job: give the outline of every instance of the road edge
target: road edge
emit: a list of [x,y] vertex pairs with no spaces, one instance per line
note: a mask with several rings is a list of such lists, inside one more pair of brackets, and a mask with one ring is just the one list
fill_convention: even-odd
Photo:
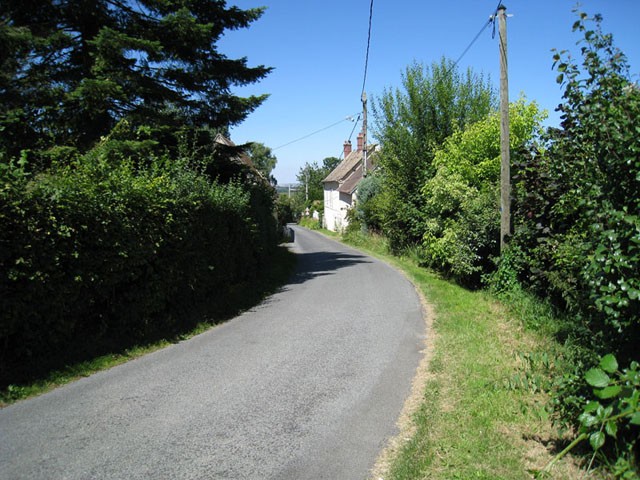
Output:
[[364,250],[343,241],[341,237],[328,235],[320,230],[313,230],[327,238],[341,243],[383,262],[398,272],[412,284],[421,304],[422,315],[425,326],[423,347],[420,353],[421,357],[412,380],[410,392],[404,403],[396,423],[398,433],[387,440],[385,446],[378,455],[369,473],[368,480],[383,480],[388,475],[393,461],[406,443],[415,435],[416,428],[412,418],[422,404],[422,399],[427,383],[433,376],[429,369],[434,353],[436,336],[437,336],[434,326],[436,316],[434,305],[428,301],[425,295],[410,275],[397,265],[377,255],[373,252]]
[[415,434],[416,428],[412,418],[422,404],[423,393],[429,380],[433,375],[429,369],[434,353],[436,334],[434,329],[435,313],[434,305],[429,302],[424,294],[406,272],[394,265],[382,259],[378,258],[386,263],[403,275],[413,286],[420,300],[423,319],[425,326],[424,342],[420,360],[413,378],[409,396],[406,398],[396,423],[398,433],[386,441],[386,445],[379,454],[370,472],[369,479],[374,480],[382,480],[388,475],[393,461],[403,447]]

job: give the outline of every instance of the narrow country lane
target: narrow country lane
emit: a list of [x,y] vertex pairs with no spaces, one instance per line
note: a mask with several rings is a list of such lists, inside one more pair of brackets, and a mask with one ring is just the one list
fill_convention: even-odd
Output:
[[23,479],[365,479],[385,441],[396,432],[395,423],[409,391],[424,342],[425,326],[418,297],[409,281],[383,263],[308,230],[295,227],[294,251],[299,255],[297,272],[288,285],[257,307],[228,322],[194,338],[76,382],[39,397],[0,410],[0,479]]

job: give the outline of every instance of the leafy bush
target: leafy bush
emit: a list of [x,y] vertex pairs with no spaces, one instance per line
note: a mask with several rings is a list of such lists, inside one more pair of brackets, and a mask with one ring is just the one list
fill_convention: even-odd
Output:
[[299,223],[301,226],[314,230],[318,230],[322,228],[321,222],[319,220],[312,217],[306,216],[304,216],[300,218]]
[[548,473],[555,462],[582,442],[588,440],[593,452],[588,468],[590,470],[597,455],[602,453],[606,464],[606,457],[612,455],[617,458],[615,462],[609,469],[616,477],[631,480],[639,478],[635,460],[637,456],[638,440],[640,433],[640,365],[633,360],[629,367],[621,370],[614,355],[608,354],[601,358],[597,367],[589,369],[584,375],[584,380],[591,388],[592,393],[579,416],[579,435],[541,471],[536,473],[536,477]]
[[427,218],[421,252],[425,264],[451,276],[459,282],[468,286],[478,285],[481,274],[489,268],[491,256],[496,254],[500,223],[496,224],[497,198],[494,189],[479,190],[465,182],[459,174],[450,174],[443,167],[425,186],[423,193],[426,199],[425,208]]
[[[573,321],[571,337],[574,347],[576,370],[557,383],[556,402],[559,412],[578,428],[584,427],[580,414],[588,403],[590,387],[584,381],[586,371],[597,356],[612,352],[621,363],[631,365],[637,363],[640,335],[640,166],[640,88],[629,78],[627,59],[613,44],[612,36],[601,32],[599,15],[591,19],[581,12],[573,28],[584,36],[581,44],[582,64],[578,65],[566,52],[557,52],[554,57],[559,81],[564,87],[561,128],[548,130],[543,148],[531,149],[516,168],[514,217],[516,222],[513,243],[522,254],[517,267],[520,282],[571,315]],[[598,433],[591,443],[597,447],[604,437]],[[607,407],[603,406],[598,418],[608,418]],[[629,453],[637,459],[637,451],[627,443]],[[595,28],[589,28],[590,20],[595,21]]]
[[640,206],[640,140],[636,132],[640,127],[640,90],[627,76],[628,67],[624,55],[613,47],[611,36],[602,33],[599,26],[600,18],[596,17],[596,30],[587,30],[587,16],[583,14],[573,27],[584,34],[582,53],[584,72],[560,53],[555,56],[560,80],[565,86],[562,129],[548,132],[546,150],[532,153],[521,167],[516,189],[516,242],[528,251],[527,268],[523,270],[522,281],[588,321],[593,331],[604,331],[610,345],[602,345],[603,354],[615,345],[614,351],[624,362],[632,360],[631,355],[640,340],[638,325],[640,316],[640,220],[638,213]]
[[368,232],[377,233],[381,232],[382,227],[381,202],[382,185],[383,181],[381,176],[374,173],[361,180],[358,185],[357,194],[357,200],[354,207],[347,212],[348,218],[348,222],[347,232],[364,230]]
[[[500,116],[496,112],[484,120],[473,124],[449,137],[435,153],[433,164],[436,169],[434,176],[425,182],[422,190],[424,227],[422,254],[427,265],[444,272],[463,284],[470,286],[479,286],[481,277],[495,267],[491,259],[499,254],[499,203],[498,199],[500,168]],[[543,115],[539,112],[535,103],[528,104],[522,99],[512,105],[510,110],[511,132],[510,140],[512,149],[517,149],[532,142],[538,135]]]
[[492,111],[496,103],[496,96],[490,81],[481,74],[476,74],[470,69],[463,73],[458,70],[453,61],[442,58],[440,62],[435,62],[428,66],[416,63],[407,67],[402,77],[402,88],[385,90],[377,101],[371,102],[377,137],[381,143],[380,161],[379,166],[384,173],[383,192],[380,203],[383,230],[390,242],[391,248],[396,253],[419,244],[424,233],[423,198],[421,191],[423,186],[435,173],[433,162],[435,150],[452,134],[468,125],[483,119]]
[[38,365],[49,368],[86,349],[97,350],[124,339],[131,342],[163,332],[180,330],[193,320],[194,307],[208,300],[208,307],[214,311],[224,306],[225,293],[235,285],[254,279],[276,242],[275,218],[270,208],[270,191],[258,185],[245,185],[235,182],[220,184],[189,168],[186,162],[157,159],[145,169],[125,161],[112,162],[107,153],[112,146],[107,140],[74,163],[57,166],[36,176],[27,174],[23,165],[0,164],[0,334],[2,349],[0,384],[17,381]]

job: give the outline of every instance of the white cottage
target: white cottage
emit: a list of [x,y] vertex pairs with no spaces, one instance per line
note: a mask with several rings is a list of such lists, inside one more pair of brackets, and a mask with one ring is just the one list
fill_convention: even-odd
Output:
[[[357,187],[363,176],[362,166],[364,137],[361,132],[358,136],[357,150],[352,151],[351,141],[344,142],[344,160],[323,180],[324,192],[324,215],[323,219],[324,227],[331,231],[340,232],[348,225],[347,212],[355,203],[357,196]],[[375,165],[374,158],[376,149],[376,145],[369,145],[367,149],[367,172],[372,171]]]

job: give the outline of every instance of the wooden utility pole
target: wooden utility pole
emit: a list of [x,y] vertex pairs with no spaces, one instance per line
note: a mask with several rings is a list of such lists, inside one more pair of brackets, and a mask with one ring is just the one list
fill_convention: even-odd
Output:
[[362,95],[363,111],[363,168],[362,166],[363,177],[367,176],[367,142],[367,99],[366,92],[363,91]]
[[498,7],[499,31],[499,40],[500,62],[501,71],[500,76],[500,99],[501,121],[501,198],[500,202],[501,218],[500,247],[501,254],[504,250],[508,241],[507,237],[511,235],[511,216],[510,212],[511,200],[510,164],[509,117],[508,78],[507,47],[506,16],[506,8],[503,4]]

